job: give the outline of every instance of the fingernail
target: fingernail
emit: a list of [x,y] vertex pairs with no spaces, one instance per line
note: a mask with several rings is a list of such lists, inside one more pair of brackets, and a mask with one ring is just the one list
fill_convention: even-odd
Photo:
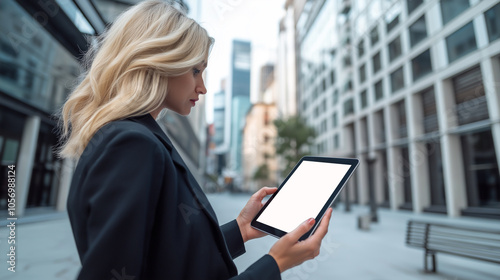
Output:
[[313,225],[315,221],[313,218],[309,218],[307,221],[307,222],[309,225]]

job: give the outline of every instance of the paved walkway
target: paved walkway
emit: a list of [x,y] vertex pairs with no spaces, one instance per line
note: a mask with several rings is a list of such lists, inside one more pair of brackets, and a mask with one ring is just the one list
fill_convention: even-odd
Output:
[[[323,243],[321,253],[318,257],[284,273],[283,280],[303,280],[308,279],[321,280],[325,279],[402,280],[424,279],[435,280],[477,280],[500,279],[500,266],[483,262],[441,254],[437,256],[438,274],[423,274],[423,250],[406,247],[404,242],[407,219],[432,220],[500,229],[499,221],[471,218],[459,218],[453,219],[440,215],[426,214],[418,215],[408,212],[395,212],[385,209],[379,211],[379,224],[372,224],[370,231],[357,230],[357,216],[368,212],[368,208],[356,206],[347,214],[341,206],[335,209],[328,234]],[[74,279],[79,269],[79,261],[67,216],[63,213],[50,214],[45,213],[20,219],[16,229],[16,273],[8,271],[7,257],[8,249],[6,238],[9,233],[4,221],[0,221],[0,280],[26,280],[30,279],[43,280]],[[235,218],[248,199],[248,195],[232,195],[225,193],[221,194],[210,194],[209,198],[222,224]],[[239,270],[243,270],[269,250],[276,240],[273,236],[247,242],[247,253],[235,260]]]

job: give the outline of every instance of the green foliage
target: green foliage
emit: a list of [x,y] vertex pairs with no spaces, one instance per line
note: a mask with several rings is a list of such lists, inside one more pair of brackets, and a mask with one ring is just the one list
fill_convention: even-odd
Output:
[[316,136],[315,130],[307,125],[304,120],[298,116],[294,116],[287,119],[278,119],[274,121],[277,130],[276,153],[284,158],[285,162],[285,167],[283,170],[283,174],[288,174],[299,160],[310,153],[309,149],[313,142]]
[[259,167],[254,174],[253,177],[254,180],[265,180],[269,178],[269,169],[266,163],[263,164],[259,166]]

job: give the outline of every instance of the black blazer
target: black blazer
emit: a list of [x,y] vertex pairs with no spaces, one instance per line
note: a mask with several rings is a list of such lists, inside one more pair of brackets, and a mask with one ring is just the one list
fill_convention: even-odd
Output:
[[265,255],[239,275],[233,259],[244,253],[245,249],[239,228],[235,220],[220,227],[211,205],[171,142],[150,114],[114,122],[106,125],[94,135],[80,158],[73,176],[67,207],[82,266],[78,279],[136,279],[230,279],[281,279],[278,266],[271,256]]

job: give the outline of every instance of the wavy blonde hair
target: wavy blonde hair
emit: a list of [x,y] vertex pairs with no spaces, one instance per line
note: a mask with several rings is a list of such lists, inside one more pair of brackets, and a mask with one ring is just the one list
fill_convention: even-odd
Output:
[[168,4],[156,1],[146,1],[132,7],[118,17],[109,29],[100,36],[98,43],[89,50],[84,60],[88,67],[83,79],[69,96],[60,113],[60,121],[62,144],[59,150],[59,155],[64,158],[79,158],[92,136],[107,123],[126,118],[150,113],[160,107],[167,94],[168,77],[178,76],[187,72],[196,65],[207,60],[213,40],[199,24]]

